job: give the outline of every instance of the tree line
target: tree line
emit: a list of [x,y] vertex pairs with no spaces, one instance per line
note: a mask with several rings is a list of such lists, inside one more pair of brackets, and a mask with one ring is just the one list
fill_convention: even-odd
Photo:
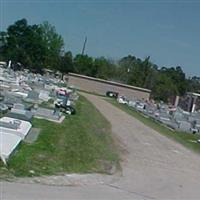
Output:
[[22,19],[9,26],[6,31],[0,32],[0,60],[11,60],[15,63],[20,63],[25,67],[37,72],[41,72],[45,67],[54,70],[58,70],[64,73],[72,72],[90,76],[119,82],[140,87],[143,87],[152,90],[152,95],[154,99],[168,101],[168,98],[177,95],[183,96],[187,91],[194,92],[200,92],[200,77],[195,76],[188,79],[180,66],[172,67],[160,67],[150,61],[150,57],[146,57],[144,60],[131,55],[124,57],[117,61],[110,60],[103,57],[95,58],[87,55],[77,54],[74,57],[70,51],[64,52],[64,41],[61,35],[57,34],[55,27],[47,22],[40,24],[29,25],[26,19]]

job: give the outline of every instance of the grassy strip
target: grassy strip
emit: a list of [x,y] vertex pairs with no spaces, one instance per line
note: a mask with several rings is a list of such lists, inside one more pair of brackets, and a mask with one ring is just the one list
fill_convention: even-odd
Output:
[[199,138],[200,140],[200,135],[196,134],[191,134],[183,132],[173,131],[164,126],[160,123],[150,118],[148,118],[143,115],[132,108],[126,105],[120,104],[118,103],[114,100],[108,99],[110,100],[106,100],[109,102],[120,109],[139,120],[146,125],[150,127],[160,133],[172,139],[193,150],[196,152],[200,153],[200,144],[196,142]]
[[99,94],[95,92],[85,91],[86,90],[77,89],[78,92],[82,92],[88,94],[90,94],[101,97],[106,97],[106,93],[105,95]]
[[[62,174],[68,172],[88,173],[89,172],[101,172],[106,173],[112,167],[113,163],[118,163],[118,159],[111,136],[111,127],[109,123],[91,103],[81,96],[77,104],[77,114],[73,116],[68,116],[61,125],[41,119],[33,119],[33,127],[41,128],[41,131],[38,140],[32,144],[26,144],[23,141],[16,151],[11,157],[8,163],[8,172],[17,176],[35,176],[57,174]],[[0,167],[0,176],[5,172],[5,168]]]

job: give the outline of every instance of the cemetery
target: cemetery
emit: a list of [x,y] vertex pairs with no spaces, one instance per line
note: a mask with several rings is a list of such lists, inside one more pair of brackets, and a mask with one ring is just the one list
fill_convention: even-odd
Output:
[[[92,136],[98,130],[111,132],[108,124],[107,129],[103,130],[102,124],[97,122],[102,120],[104,124],[109,123],[98,117],[94,126],[95,115],[100,115],[95,111],[91,111],[92,106],[86,103],[83,97],[80,98],[76,90],[76,85],[68,87],[62,79],[53,73],[48,73],[43,75],[32,73],[26,70],[15,71],[8,67],[0,67],[0,82],[1,86],[0,91],[0,123],[1,131],[0,144],[2,148],[0,150],[0,157],[4,164],[11,163],[10,166],[15,166],[16,174],[22,176],[29,174],[29,167],[25,166],[22,171],[18,172],[19,166],[23,165],[20,158],[34,160],[37,155],[43,155],[37,150],[41,148],[36,145],[39,137],[39,144],[46,146],[42,148],[48,148],[46,153],[49,157],[44,156],[47,160],[41,165],[46,165],[45,170],[36,170],[35,175],[39,175],[45,173],[51,173],[46,169],[53,163],[49,158],[53,151],[51,145],[63,151],[69,151],[62,147],[67,144],[66,133],[78,143],[71,142],[68,149],[76,149],[72,151],[82,151],[81,145],[86,145],[85,153],[90,154],[89,146],[83,142],[80,130],[87,134],[92,132]],[[117,103],[127,105],[129,109],[134,110],[151,119],[173,130],[186,134],[200,134],[200,113],[197,105],[189,105],[193,108],[190,111],[182,109],[180,105],[168,105],[162,102],[156,102],[152,100],[141,98],[128,98],[120,93],[116,93],[117,95],[106,95],[117,99]],[[73,164],[73,159],[80,159],[84,166],[81,171],[85,171],[93,165],[79,152],[77,157],[69,152],[69,160],[72,159],[71,164]],[[105,141],[97,141],[94,136],[94,144],[84,136],[84,139],[88,140],[89,144],[103,147]],[[109,157],[112,161],[118,158],[112,151],[108,153]],[[78,114],[74,122],[68,115]],[[198,98],[195,93],[195,101],[189,101],[196,104]],[[87,110],[80,108],[82,105],[88,106]],[[44,135],[48,137],[41,139],[40,135]],[[80,171],[76,167],[71,171]],[[95,113],[88,115],[88,110]],[[70,166],[63,167],[70,171]],[[100,152],[94,147],[98,153],[94,152],[95,156]],[[23,143],[18,150],[19,143]],[[64,140],[66,143],[59,146]],[[31,152],[27,158],[27,154],[30,150]],[[9,157],[12,157],[11,161],[9,163]],[[53,172],[58,170],[56,166]],[[109,91],[110,94],[116,92]],[[52,156],[56,160],[56,155]],[[112,142],[109,135],[109,141]],[[32,148],[28,149],[31,144]],[[76,145],[72,148],[72,144]],[[49,141],[52,144],[49,146]],[[106,153],[109,152],[107,148]],[[87,130],[84,129],[85,125]],[[78,113],[80,111],[84,113]],[[55,140],[56,135],[57,139]]]
[[165,125],[168,127],[178,131],[186,132],[187,133],[200,134],[200,128],[199,130],[200,124],[200,110],[193,110],[193,112],[189,112],[182,109],[181,107],[172,105],[168,105],[163,102],[156,102],[152,100],[146,100],[132,99],[130,100],[123,96],[119,96],[116,101],[121,104],[125,104],[129,106],[131,108],[139,112],[140,112],[148,117]]
[[[32,122],[34,118],[38,118],[47,120],[52,121],[56,123],[62,123],[66,116],[66,114],[72,114],[69,112],[62,113],[60,109],[55,106],[58,99],[61,105],[66,104],[75,110],[75,99],[72,98],[76,95],[76,100],[79,98],[75,90],[70,89],[66,87],[62,88],[58,87],[60,83],[64,84],[60,77],[56,77],[53,75],[50,76],[31,73],[27,70],[15,71],[9,67],[5,66],[1,66],[0,71],[0,94],[1,98],[0,105],[0,128],[1,132],[0,143],[2,148],[0,148],[0,157],[2,161],[6,164],[10,156],[15,150],[19,143],[24,140],[27,135],[31,132]],[[52,106],[43,109],[42,105],[45,103]],[[60,91],[62,91],[62,99],[59,97],[61,96]]]
[[47,73],[43,75],[32,73],[26,69],[18,71],[14,71],[10,67],[5,66],[0,68],[0,97],[1,95],[0,109],[0,177],[25,176],[36,176],[45,175],[68,172],[87,172],[91,171],[107,173],[108,167],[118,162],[118,157],[114,147],[111,135],[111,130],[109,122],[102,116],[94,106],[83,97],[79,95],[74,87],[69,87],[56,75]]

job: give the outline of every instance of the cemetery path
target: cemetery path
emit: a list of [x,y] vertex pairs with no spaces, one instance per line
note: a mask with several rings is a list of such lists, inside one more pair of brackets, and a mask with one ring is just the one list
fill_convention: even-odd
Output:
[[113,135],[119,143],[124,153],[122,155],[122,175],[121,179],[113,184],[116,188],[122,188],[129,191],[144,195],[144,197],[149,197],[161,199],[165,198],[172,199],[176,198],[181,199],[200,199],[200,156],[191,151],[180,144],[160,134],[126,113],[107,102],[102,98],[93,95],[85,94],[83,95],[94,104],[97,108],[107,119],[111,123]]
[[122,174],[111,182],[105,182],[101,184],[91,184],[73,187],[63,187],[34,184],[11,183],[1,182],[1,195],[0,199],[84,199],[199,199],[200,195],[200,156],[192,152],[181,145],[161,135],[126,113],[120,110],[104,100],[103,98],[87,94],[83,94],[87,99],[91,101],[104,116],[111,122],[113,135],[118,144],[121,155]]

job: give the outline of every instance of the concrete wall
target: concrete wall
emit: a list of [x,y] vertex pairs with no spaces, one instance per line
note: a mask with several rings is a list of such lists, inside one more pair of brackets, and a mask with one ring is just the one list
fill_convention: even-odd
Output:
[[98,79],[86,76],[76,74],[72,73],[69,73],[68,78],[68,85],[71,86],[73,85],[74,86],[78,89],[90,92],[93,92],[98,94],[105,95],[107,91],[114,91],[119,93],[119,95],[123,95],[127,97],[129,99],[145,99],[145,100],[149,99],[151,91],[143,88],[134,87],[132,86],[118,83],[104,80],[102,79]]

